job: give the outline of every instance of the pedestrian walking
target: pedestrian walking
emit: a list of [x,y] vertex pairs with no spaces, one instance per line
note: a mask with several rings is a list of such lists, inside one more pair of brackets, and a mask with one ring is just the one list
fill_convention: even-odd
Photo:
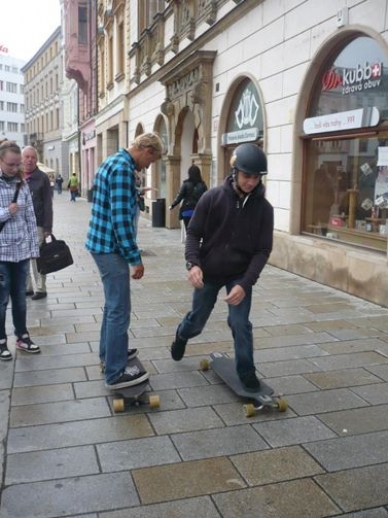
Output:
[[199,200],[207,189],[206,183],[202,180],[200,168],[193,164],[188,170],[188,179],[184,180],[177,196],[173,201],[169,209],[172,210],[181,202],[179,213],[179,219],[183,220],[186,230],[194,211],[194,210]]
[[252,391],[259,390],[260,383],[256,375],[254,362],[252,325],[249,319],[251,305],[252,289],[265,265],[272,250],[273,232],[273,208],[265,198],[265,190],[261,177],[267,173],[267,159],[262,149],[255,144],[240,144],[235,150],[231,159],[232,171],[221,186],[210,189],[199,200],[187,230],[185,253],[189,281],[194,288],[192,308],[179,325],[171,349],[172,358],[178,362],[184,355],[188,340],[201,333],[215,305],[219,291],[225,286],[227,296],[223,299],[228,305],[228,316],[227,321],[233,336],[236,367],[237,373],[246,389]]
[[31,193],[23,177],[21,166],[21,151],[18,145],[11,141],[1,141],[0,146],[0,284],[0,360],[7,361],[12,360],[12,355],[8,348],[6,329],[6,314],[9,298],[12,304],[12,317],[17,348],[29,353],[40,353],[40,348],[32,342],[26,324],[26,285],[29,268],[30,258],[35,258],[39,256],[38,234]]
[[[38,157],[36,149],[31,146],[26,146],[22,152],[22,162],[25,178],[30,189],[32,197],[38,232],[39,246],[52,234],[53,214],[52,188],[47,174],[42,171],[37,167]],[[26,288],[27,295],[32,295],[32,300],[39,300],[47,297],[46,275],[39,274],[36,259],[31,259],[31,271],[28,277]]]
[[76,173],[73,173],[69,179],[68,188],[70,191],[70,201],[71,201],[75,202],[76,200],[77,194],[78,196],[79,182]]
[[132,279],[141,279],[144,274],[144,268],[136,239],[136,216],[138,208],[138,193],[136,185],[136,172],[148,167],[162,156],[162,142],[158,135],[151,133],[145,133],[136,137],[127,149],[120,149],[101,164],[95,176],[91,217],[85,247],[90,251],[99,271],[104,289],[105,302],[100,337],[99,352],[100,360],[105,366],[105,383],[108,389],[122,388],[140,383],[149,377],[148,372],[142,372],[137,366],[127,367],[128,360],[138,355],[137,349],[128,349],[129,342],[128,331],[130,323],[131,304],[130,291],[130,265],[132,266]]
[[58,175],[55,181],[57,188],[57,192],[58,194],[62,194],[62,185],[64,180],[61,174],[58,174]]

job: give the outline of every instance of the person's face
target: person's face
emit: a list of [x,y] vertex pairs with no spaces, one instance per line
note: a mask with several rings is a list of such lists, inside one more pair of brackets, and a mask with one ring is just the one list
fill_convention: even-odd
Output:
[[144,168],[147,169],[151,164],[152,163],[159,159],[160,159],[160,153],[154,148],[150,146],[148,147],[144,147],[140,148],[140,150],[137,161],[138,170],[140,170]]
[[37,165],[37,155],[34,149],[27,149],[22,152],[22,163],[24,170],[26,173],[30,173],[34,171],[36,169]]
[[21,155],[17,153],[10,151],[6,151],[3,156],[0,160],[0,166],[1,170],[5,173],[5,175],[9,177],[17,175],[20,171],[21,163]]
[[261,177],[260,175],[252,174],[245,173],[241,171],[236,172],[236,177],[237,183],[239,187],[244,193],[248,194],[252,192],[257,186],[260,182],[261,181]]

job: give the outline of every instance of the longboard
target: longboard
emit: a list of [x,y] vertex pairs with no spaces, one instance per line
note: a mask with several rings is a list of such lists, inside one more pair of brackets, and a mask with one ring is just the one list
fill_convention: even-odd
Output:
[[235,361],[224,354],[215,352],[210,355],[211,361],[205,359],[201,361],[201,370],[207,370],[211,367],[218,377],[236,393],[240,397],[251,400],[253,403],[243,405],[246,417],[251,417],[259,410],[266,408],[276,408],[280,412],[286,411],[288,407],[288,402],[279,395],[275,395],[274,390],[262,380],[260,380],[260,389],[255,392],[248,391],[242,384],[236,372]]
[[[126,407],[131,406],[149,405],[152,408],[160,408],[160,396],[153,394],[149,394],[151,388],[149,384],[149,378],[141,383],[127,387],[110,390],[113,396],[112,406],[115,413],[124,412]],[[137,366],[141,371],[145,370],[140,360],[137,357],[132,359],[128,363],[129,366]]]

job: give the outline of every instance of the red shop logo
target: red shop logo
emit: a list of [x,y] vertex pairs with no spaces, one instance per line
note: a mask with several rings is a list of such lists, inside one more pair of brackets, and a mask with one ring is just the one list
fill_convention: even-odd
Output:
[[343,83],[342,76],[337,73],[336,69],[330,69],[332,70],[327,70],[324,74],[322,78],[322,89],[325,90],[331,90],[343,85]]

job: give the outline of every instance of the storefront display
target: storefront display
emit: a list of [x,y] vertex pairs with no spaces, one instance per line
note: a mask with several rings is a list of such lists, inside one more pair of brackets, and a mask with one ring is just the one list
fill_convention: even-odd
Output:
[[305,204],[302,225],[303,232],[379,250],[387,250],[388,216],[388,132],[383,123],[388,119],[388,59],[373,38],[362,36],[350,41],[335,58],[329,58],[318,75],[308,115],[303,124],[307,161],[304,182]]

